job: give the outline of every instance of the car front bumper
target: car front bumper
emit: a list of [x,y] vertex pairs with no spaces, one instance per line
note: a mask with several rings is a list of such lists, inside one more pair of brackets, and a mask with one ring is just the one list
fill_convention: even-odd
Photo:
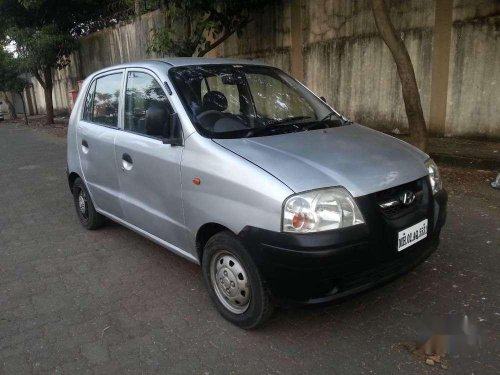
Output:
[[[440,231],[446,220],[447,193],[443,190],[433,196],[425,180],[424,198],[421,204],[410,212],[396,217],[387,217],[382,214],[374,195],[356,198],[357,203],[365,219],[365,224],[324,232],[305,234],[296,234],[270,231],[253,227],[245,227],[239,235],[249,249],[254,261],[272,294],[276,299],[306,303],[319,303],[341,298],[373,287],[388,281],[409,271],[428,257],[438,247]],[[399,252],[396,245],[398,232],[425,219],[429,219],[427,237]]]

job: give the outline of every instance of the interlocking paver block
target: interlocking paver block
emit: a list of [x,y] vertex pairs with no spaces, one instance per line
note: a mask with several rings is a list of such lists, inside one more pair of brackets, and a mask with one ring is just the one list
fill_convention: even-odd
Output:
[[402,347],[401,343],[415,338],[420,319],[425,315],[443,315],[452,311],[469,316],[484,332],[482,352],[450,359],[450,373],[468,373],[489,374],[499,369],[500,297],[498,290],[498,274],[500,234],[500,193],[490,189],[484,181],[486,172],[463,172],[443,169],[445,180],[451,190],[448,222],[442,234],[442,244],[433,256],[413,272],[385,286],[338,303],[317,307],[280,308],[265,328],[247,333],[231,325],[222,319],[211,304],[203,284],[199,268],[119,225],[111,223],[101,230],[90,232],[83,229],[77,221],[65,176],[66,162],[65,140],[18,125],[0,123],[0,374],[48,373],[81,374],[167,373],[172,374],[254,374],[269,373],[302,374],[398,373],[411,374],[434,373],[436,369],[429,367]]

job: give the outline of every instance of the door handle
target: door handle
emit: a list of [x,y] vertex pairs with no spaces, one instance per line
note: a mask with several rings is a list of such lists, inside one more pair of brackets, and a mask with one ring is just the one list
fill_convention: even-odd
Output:
[[83,153],[86,154],[89,152],[89,146],[86,140],[82,140],[82,144],[81,145]]
[[122,156],[122,171],[126,171],[125,170],[129,171],[131,170],[133,166],[133,162],[131,157],[129,154],[125,153]]

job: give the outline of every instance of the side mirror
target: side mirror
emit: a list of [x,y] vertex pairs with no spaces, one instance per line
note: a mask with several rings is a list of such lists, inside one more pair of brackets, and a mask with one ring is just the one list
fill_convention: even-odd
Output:
[[163,144],[170,144],[173,146],[177,146],[182,145],[182,130],[179,118],[176,113],[169,115],[166,109],[160,106],[152,106],[146,110],[145,117],[145,122],[146,134],[152,136],[162,138]]
[[169,117],[168,125],[164,128],[165,132],[163,136],[163,144],[169,144],[173,146],[182,146],[182,128],[181,123],[179,117],[177,113],[172,113]]
[[163,108],[159,106],[152,106],[146,110],[145,115],[145,123],[144,123],[146,130],[146,134],[152,136],[163,137],[164,133],[164,129],[168,124],[168,118],[167,111]]

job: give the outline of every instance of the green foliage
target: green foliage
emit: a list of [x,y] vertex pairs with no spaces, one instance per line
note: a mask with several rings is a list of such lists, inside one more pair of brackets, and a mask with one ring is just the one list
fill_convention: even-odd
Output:
[[273,2],[269,0],[171,0],[166,5],[167,26],[154,32],[147,51],[163,55],[190,56],[194,55],[203,56],[236,32],[239,37],[250,20],[251,12]]
[[[26,68],[36,74],[45,71],[47,67],[62,68],[70,64],[69,55],[77,46],[77,38],[117,22],[116,13],[118,9],[129,7],[127,0],[116,0],[109,2],[97,0],[0,0],[0,12],[2,21],[0,25],[0,38],[4,44],[15,46],[17,54],[22,57],[26,64]],[[114,9],[110,4],[115,5]]]
[[112,0],[108,1],[94,0],[0,0],[0,14],[2,14],[2,22],[0,29],[4,26],[10,27],[15,26],[22,28],[38,28],[51,25],[55,27],[58,31],[78,37],[114,24],[120,21],[123,13],[130,9],[132,0]]
[[11,54],[4,50],[0,48],[0,92],[12,92],[21,93],[27,84],[26,80],[20,77],[22,70],[21,66],[19,63],[19,59],[14,58]]
[[69,54],[76,48],[77,44],[76,40],[69,35],[59,32],[52,26],[45,26],[38,28],[13,28],[9,29],[9,40],[16,44],[16,52],[23,62],[23,67],[28,71],[34,72],[38,70],[42,71],[47,67],[54,67],[61,69],[70,64]]
[[34,75],[44,89],[48,125],[53,122],[52,83],[52,68],[61,69],[71,63],[69,57],[71,52],[77,48],[77,38],[119,21],[120,9],[128,9],[127,0],[114,0],[105,2],[97,0],[0,0],[0,43],[15,49],[16,54],[20,57],[23,62],[21,66]]

